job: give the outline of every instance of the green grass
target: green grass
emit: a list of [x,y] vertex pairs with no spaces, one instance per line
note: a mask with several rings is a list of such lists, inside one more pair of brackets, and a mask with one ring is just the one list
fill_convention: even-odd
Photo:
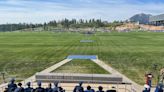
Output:
[[[9,32],[3,33],[3,31],[0,35],[0,71],[5,71],[7,76],[10,77],[14,76],[18,78],[26,78],[62,60],[67,56],[71,54],[96,55],[102,60],[109,65],[126,75],[130,78],[138,83],[143,84],[144,82],[144,73],[147,71],[153,71],[152,66],[154,64],[158,64],[160,68],[164,66],[164,56],[163,58],[164,52],[164,33],[148,33],[144,32],[118,33],[97,33],[94,35],[88,36],[78,33],[63,33],[41,32]],[[96,41],[92,43],[80,43],[80,40],[86,40],[85,39],[92,40]]]
[[53,71],[53,72],[58,73],[75,73],[90,74],[109,74],[109,72],[108,72],[103,69],[98,65],[92,61],[88,60],[73,60],[69,62]]

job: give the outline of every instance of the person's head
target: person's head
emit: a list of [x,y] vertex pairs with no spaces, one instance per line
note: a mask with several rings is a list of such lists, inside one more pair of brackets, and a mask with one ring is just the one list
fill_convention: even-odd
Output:
[[40,80],[37,84],[39,88],[40,87],[41,87],[42,84]]
[[87,90],[91,90],[91,86],[87,86]]
[[97,88],[101,91],[104,89],[102,88],[104,87],[100,86]]
[[151,89],[150,88],[150,86],[146,84],[144,86],[145,90]]
[[83,82],[79,82],[79,86],[82,86]]
[[29,82],[26,84],[29,88],[31,86],[31,82]]
[[50,82],[48,85],[48,86],[50,89],[52,85],[51,84]]
[[58,81],[54,82],[54,86],[57,87],[58,87],[58,82],[56,82]]
[[10,81],[10,83],[14,83],[15,81],[15,79],[13,77]]
[[64,89],[61,87],[60,86],[58,90],[61,91]]
[[5,88],[4,92],[8,92],[8,88]]
[[22,83],[18,83],[18,86],[21,87],[22,85]]

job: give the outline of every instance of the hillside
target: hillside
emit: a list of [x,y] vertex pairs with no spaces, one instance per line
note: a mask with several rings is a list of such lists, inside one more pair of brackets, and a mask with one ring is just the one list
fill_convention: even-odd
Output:
[[141,13],[142,14],[137,14],[133,16],[129,19],[131,22],[139,22],[141,24],[148,24],[149,23],[149,19],[151,15],[152,16],[151,14],[147,14]]

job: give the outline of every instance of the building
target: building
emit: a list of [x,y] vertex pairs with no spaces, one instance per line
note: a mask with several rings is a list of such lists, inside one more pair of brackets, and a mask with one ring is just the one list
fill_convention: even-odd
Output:
[[164,26],[164,14],[159,15],[150,17],[149,21],[151,25],[152,24],[158,26]]

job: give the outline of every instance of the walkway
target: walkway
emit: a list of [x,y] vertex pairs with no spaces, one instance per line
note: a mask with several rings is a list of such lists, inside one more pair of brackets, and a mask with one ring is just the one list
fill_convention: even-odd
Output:
[[133,81],[124,75],[114,69],[108,65],[106,64],[102,61],[98,59],[93,59],[92,61],[94,62],[104,69],[112,74],[114,74],[122,77],[124,82],[132,83],[132,86],[136,88],[134,89],[138,92],[142,92],[143,88],[143,87]]
[[[117,75],[122,77],[124,82],[131,83],[133,84],[131,85],[135,88],[136,92],[142,92],[143,88],[144,87],[136,83],[124,75],[119,72],[108,65],[106,64],[102,61],[98,59],[91,59],[91,60],[107,71],[112,74]],[[42,73],[49,73],[53,71],[63,65],[67,63],[73,59],[66,59],[62,61],[46,69],[42,71],[40,72]],[[35,75],[32,76],[21,82],[24,84],[25,84],[30,81],[31,82],[35,82]],[[1,88],[2,88],[6,87],[8,83],[0,85],[0,90],[0,92],[2,92],[2,89]]]

